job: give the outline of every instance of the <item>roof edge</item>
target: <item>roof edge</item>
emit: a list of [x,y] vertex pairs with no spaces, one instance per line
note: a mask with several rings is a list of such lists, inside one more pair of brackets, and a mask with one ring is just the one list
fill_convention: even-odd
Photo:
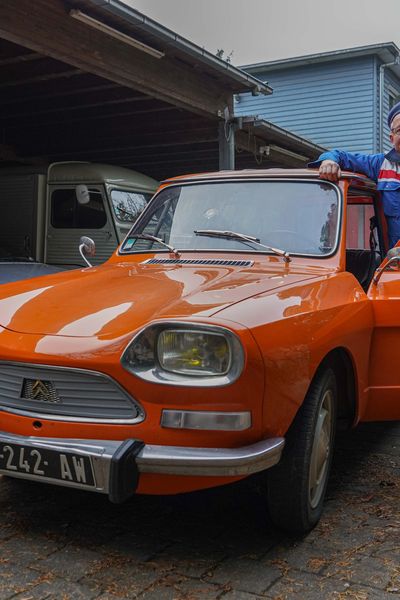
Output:
[[181,36],[130,6],[122,0],[87,0],[92,4],[109,12],[123,19],[128,23],[135,25],[182,51],[220,72],[225,73],[234,80],[250,90],[255,94],[262,94],[267,95],[272,94],[272,88],[256,77],[243,71],[240,67],[236,67],[214,55],[210,52]]
[[393,42],[386,42],[377,44],[362,46],[325,52],[305,55],[275,60],[256,63],[245,65],[241,65],[240,68],[248,72],[264,70],[272,70],[276,68],[286,68],[303,64],[323,62],[329,61],[333,59],[345,59],[349,57],[353,57],[371,55],[379,55],[380,52],[389,51],[395,58],[400,55],[400,48]]
[[313,152],[311,153],[320,154],[328,149],[313,142],[271,122],[261,118],[249,116],[243,116],[242,118],[243,128],[250,127],[254,128],[254,131],[265,135],[270,131],[279,135],[284,140],[290,143],[291,142],[303,147],[304,151]]

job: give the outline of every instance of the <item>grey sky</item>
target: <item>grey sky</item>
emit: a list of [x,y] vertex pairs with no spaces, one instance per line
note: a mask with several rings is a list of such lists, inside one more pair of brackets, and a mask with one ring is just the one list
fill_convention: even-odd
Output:
[[376,43],[393,41],[400,47],[400,0],[335,0],[331,2],[312,0],[124,0],[138,10],[213,53],[220,47],[228,54],[233,50],[232,63],[238,65]]

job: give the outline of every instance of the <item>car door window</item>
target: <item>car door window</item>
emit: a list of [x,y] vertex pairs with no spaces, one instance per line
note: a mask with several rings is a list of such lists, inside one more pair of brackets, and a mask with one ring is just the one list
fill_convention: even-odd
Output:
[[89,201],[85,204],[79,203],[76,197],[76,193],[74,188],[66,188],[64,189],[57,189],[52,192],[51,199],[51,225],[57,229],[99,229],[105,226],[107,222],[107,216],[101,191],[96,189],[89,188]]
[[[346,248],[351,249],[361,249],[370,250],[370,220],[375,214],[374,208],[372,204],[349,204],[347,212]],[[377,236],[375,236],[376,245],[378,243]]]
[[365,291],[369,285],[375,271],[381,261],[381,257],[378,230],[378,221],[375,207],[372,196],[358,194],[350,191],[348,196],[347,211],[346,242],[346,270],[354,275]]
[[114,212],[118,220],[124,223],[133,223],[138,217],[147,205],[152,196],[152,193],[135,192],[127,190],[121,190],[113,189],[111,192],[111,199]]

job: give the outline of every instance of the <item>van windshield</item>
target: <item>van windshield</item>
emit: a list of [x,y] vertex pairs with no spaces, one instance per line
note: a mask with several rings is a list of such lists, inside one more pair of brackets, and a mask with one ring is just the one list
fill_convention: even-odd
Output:
[[135,238],[135,233],[151,235],[160,239],[179,250],[215,250],[268,253],[266,249],[256,243],[247,242],[230,236],[207,235],[203,232],[235,232],[254,238],[263,245],[279,248],[292,254],[326,256],[335,252],[338,237],[339,211],[339,195],[335,187],[328,183],[319,181],[238,181],[234,182],[201,183],[172,186],[161,191],[132,229],[121,250],[125,251],[160,251],[166,248],[155,241]]
[[121,222],[126,222],[133,223],[139,216],[147,205],[153,194],[149,193],[113,189],[111,192],[111,198],[113,209],[117,219]]

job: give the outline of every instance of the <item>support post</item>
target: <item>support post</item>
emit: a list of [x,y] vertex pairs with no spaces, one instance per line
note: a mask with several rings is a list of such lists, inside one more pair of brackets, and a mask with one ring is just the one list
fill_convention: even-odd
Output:
[[235,130],[234,123],[229,121],[220,121],[218,125],[219,153],[219,170],[235,170]]

